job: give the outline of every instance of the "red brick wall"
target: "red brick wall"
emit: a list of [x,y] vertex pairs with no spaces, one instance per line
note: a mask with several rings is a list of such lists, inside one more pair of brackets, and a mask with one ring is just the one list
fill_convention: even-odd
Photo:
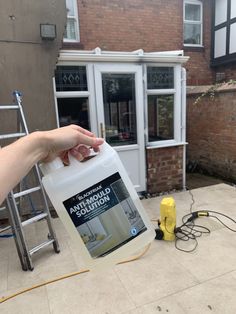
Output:
[[199,168],[204,170],[211,174],[231,180],[236,181],[236,98],[235,96],[236,90],[217,93],[212,101],[209,97],[205,97],[195,105],[194,102],[197,96],[189,96],[187,100],[187,142],[189,143],[187,147],[187,162],[195,163]]
[[183,186],[183,164],[182,160],[183,156],[183,149],[182,145],[177,147],[172,147],[146,149],[147,159],[147,192],[151,194],[156,193],[170,191],[174,189],[181,189]]
[[187,85],[208,85],[212,83],[214,79],[214,70],[210,66],[211,42],[211,14],[212,16],[211,1],[203,1],[203,47],[201,48],[185,47],[184,49],[185,55],[189,56],[190,60],[185,65],[187,73]]
[[215,68],[216,76],[217,77],[218,75],[222,78],[221,81],[227,81],[232,80],[230,79],[236,80],[236,64],[230,63],[232,64],[226,64],[226,65]]
[[[64,48],[81,49],[90,50],[99,47],[103,50],[126,51],[132,51],[138,49],[142,49],[147,52],[152,51],[179,50],[184,49],[183,44],[183,0],[83,0],[78,0],[79,19],[81,40],[80,44],[64,44]],[[211,0],[203,0],[204,12],[204,48],[193,49],[185,48],[185,55],[190,56],[190,61],[186,64],[187,72],[188,85],[209,84],[212,82],[212,71],[209,66],[210,58],[210,46]]]
[[176,0],[160,0],[156,1],[150,0],[78,0],[80,23],[81,42],[84,46],[84,49],[93,49],[98,46],[104,50],[111,50],[130,51],[142,48],[146,51],[154,51],[180,49],[182,46],[182,1]]

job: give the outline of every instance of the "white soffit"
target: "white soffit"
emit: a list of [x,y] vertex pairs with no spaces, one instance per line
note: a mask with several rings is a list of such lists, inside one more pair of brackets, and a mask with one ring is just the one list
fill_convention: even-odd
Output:
[[189,57],[183,55],[183,50],[170,51],[156,52],[145,52],[141,49],[132,52],[110,51],[103,51],[99,48],[94,48],[96,49],[90,51],[82,50],[61,50],[58,61],[61,63],[66,61],[70,62],[74,61],[83,62],[134,62],[143,63],[147,62],[176,63],[184,63],[188,61]]

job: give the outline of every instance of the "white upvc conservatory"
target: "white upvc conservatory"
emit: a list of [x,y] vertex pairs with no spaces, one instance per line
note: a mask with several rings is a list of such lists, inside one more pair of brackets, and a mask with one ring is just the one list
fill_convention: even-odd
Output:
[[[104,137],[108,143],[115,147],[137,191],[147,191],[147,169],[146,150],[155,148],[177,146],[183,146],[183,165],[185,161],[185,121],[186,117],[185,102],[186,95],[185,82],[185,72],[182,66],[188,59],[181,51],[152,52],[146,53],[142,50],[128,52],[102,51],[99,47],[91,51],[61,51],[56,69],[54,85],[56,110],[58,126],[76,123],[90,130],[99,136]],[[185,166],[183,166],[183,186],[185,186]]]

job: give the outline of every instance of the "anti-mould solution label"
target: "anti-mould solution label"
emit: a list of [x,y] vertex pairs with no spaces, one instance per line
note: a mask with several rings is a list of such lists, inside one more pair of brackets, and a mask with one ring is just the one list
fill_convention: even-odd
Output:
[[94,258],[103,256],[115,250],[139,235],[147,229],[132,200],[127,189],[118,172],[95,184],[89,188],[64,201],[63,203],[74,225],[77,229],[90,254]]

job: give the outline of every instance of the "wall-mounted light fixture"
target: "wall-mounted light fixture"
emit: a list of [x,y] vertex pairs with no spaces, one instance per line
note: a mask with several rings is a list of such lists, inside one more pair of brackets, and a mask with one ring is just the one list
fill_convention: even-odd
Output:
[[40,24],[40,35],[43,40],[54,40],[56,37],[56,25],[54,24]]

